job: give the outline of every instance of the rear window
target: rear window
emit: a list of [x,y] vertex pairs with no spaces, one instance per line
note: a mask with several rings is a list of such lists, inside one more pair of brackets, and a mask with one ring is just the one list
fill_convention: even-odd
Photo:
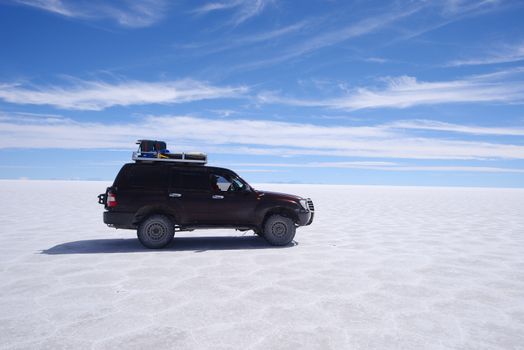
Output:
[[160,189],[165,188],[167,184],[167,180],[165,174],[165,168],[161,166],[134,166],[128,168],[126,172],[125,181],[126,187],[134,188],[153,189]]
[[210,183],[209,178],[207,172],[199,171],[185,171],[173,170],[171,174],[171,186],[174,188],[179,188],[189,190],[203,190],[207,191],[210,190]]

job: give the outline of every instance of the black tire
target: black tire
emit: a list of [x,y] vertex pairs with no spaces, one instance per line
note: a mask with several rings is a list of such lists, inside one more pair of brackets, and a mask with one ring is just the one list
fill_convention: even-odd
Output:
[[295,235],[296,229],[295,225],[292,219],[279,215],[271,215],[266,221],[264,227],[264,237],[270,245],[279,246],[283,246],[289,244],[293,239]]
[[138,240],[146,247],[152,249],[159,249],[168,245],[173,239],[175,230],[174,229],[174,224],[167,216],[161,215],[152,215],[140,223],[137,232]]

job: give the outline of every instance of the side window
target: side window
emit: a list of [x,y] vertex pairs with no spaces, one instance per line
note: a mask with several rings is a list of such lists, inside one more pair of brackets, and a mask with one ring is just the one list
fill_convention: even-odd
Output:
[[155,189],[163,189],[166,184],[166,179],[164,170],[164,167],[154,166],[139,166],[128,169],[127,174],[127,182],[128,186],[132,188]]
[[233,187],[235,191],[245,191],[246,189],[246,185],[237,177],[233,177],[232,180],[232,187]]
[[187,171],[179,171],[173,170],[171,176],[171,186],[174,188],[180,188],[188,190],[203,190],[207,191],[210,190],[209,181],[208,176],[206,172],[202,172],[194,171],[195,172]]
[[232,184],[230,180],[229,180],[225,177],[221,175],[212,173],[210,176],[211,186],[213,190],[218,191],[224,192],[231,191],[232,189]]

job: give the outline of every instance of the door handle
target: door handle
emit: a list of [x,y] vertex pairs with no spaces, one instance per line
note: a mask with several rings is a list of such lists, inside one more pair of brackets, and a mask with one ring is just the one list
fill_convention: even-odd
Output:
[[212,199],[222,199],[225,197],[221,195],[214,195],[213,194]]
[[173,198],[177,198],[182,197],[182,194],[178,193],[169,193],[169,197]]

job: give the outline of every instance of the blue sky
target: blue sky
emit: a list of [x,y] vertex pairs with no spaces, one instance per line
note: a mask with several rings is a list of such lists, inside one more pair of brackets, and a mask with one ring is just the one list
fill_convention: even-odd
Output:
[[158,0],[130,1],[0,0],[0,178],[59,179],[113,179],[120,166],[129,160],[137,139],[150,138],[166,140],[171,151],[202,151],[209,154],[210,164],[234,169],[250,182],[283,182],[406,185],[524,187],[524,2],[499,0],[385,1],[281,1],[277,0],[167,1]]

